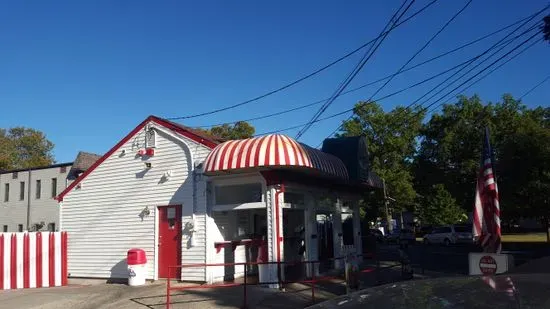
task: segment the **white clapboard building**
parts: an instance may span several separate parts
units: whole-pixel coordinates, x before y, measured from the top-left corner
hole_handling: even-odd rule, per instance
[[[151,115],[135,128],[58,196],[61,214],[61,230],[68,232],[68,273],[70,277],[127,278],[126,252],[132,248],[141,248],[147,252],[147,279],[176,278],[186,281],[212,282],[236,277],[243,274],[243,266],[208,267],[200,264],[215,263],[234,263],[256,261],[258,238],[266,239],[268,260],[282,263],[283,272],[289,272],[283,261],[298,260],[326,260],[325,267],[341,267],[343,254],[361,252],[361,240],[358,203],[361,194],[380,184],[376,176],[369,172],[367,181],[351,179],[348,167],[338,157],[307,146],[283,135],[271,135],[241,140],[224,141],[195,130]],[[196,267],[169,270],[169,266],[176,266],[181,264],[196,264]],[[345,234],[342,227],[349,224],[349,233]],[[250,273],[257,271],[256,267],[249,266]],[[363,153],[359,158],[366,159]]]

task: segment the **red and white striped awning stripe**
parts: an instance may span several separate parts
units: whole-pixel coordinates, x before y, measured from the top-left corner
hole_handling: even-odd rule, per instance
[[[348,177],[346,168],[341,160],[331,155],[305,145],[300,144],[293,139],[284,135],[274,134],[260,137],[256,137],[242,140],[233,140],[225,142],[217,146],[213,150],[207,157],[204,163],[204,169],[206,174],[213,174],[217,172],[255,168],[269,167],[273,168],[280,167],[290,167],[316,169],[327,174],[347,179]]]
[[[67,285],[67,232],[32,232],[30,233],[0,233],[0,290],[44,287],[63,286]]]

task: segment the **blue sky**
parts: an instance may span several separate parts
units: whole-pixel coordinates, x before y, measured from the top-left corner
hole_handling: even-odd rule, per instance
[[[236,103],[269,91],[306,74],[374,38],[401,2],[396,0],[378,1],[130,1],[5,1],[0,4],[0,100],[1,104],[0,127],[25,126],[42,130],[55,144],[55,155],[58,162],[71,161],[79,150],[104,153],[148,115],[175,117],[198,113]],[[394,72],[467,1],[441,0],[427,11],[392,32],[376,54],[352,83],[352,88]],[[451,24],[413,63],[417,63],[504,26],[549,4],[546,0],[517,1],[474,0],[470,7]],[[361,57],[357,54],[320,75],[281,93],[238,109],[204,117],[186,120],[184,125],[199,126],[263,115],[328,97]],[[540,43],[465,93],[477,93],[485,100],[496,102],[505,91],[519,96],[550,74],[549,45]],[[496,36],[450,56],[397,77],[379,95],[388,94],[450,67],[474,55],[498,40]],[[254,122],[258,133],[305,123],[318,107],[313,107],[300,112]],[[339,98],[326,112],[325,116],[350,108],[358,101],[368,99],[376,89],[376,85]],[[315,125],[300,140],[315,146],[347,116],[341,116]],[[442,79],[380,102],[386,110],[410,103]],[[546,83],[523,100],[530,106],[548,105],[550,101],[550,84]],[[411,11],[418,9],[429,0],[417,0]],[[298,130],[284,132],[293,137]]]

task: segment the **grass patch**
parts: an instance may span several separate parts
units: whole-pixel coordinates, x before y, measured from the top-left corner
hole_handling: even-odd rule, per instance
[[[506,234],[502,235],[502,242],[536,242],[546,242],[547,238],[546,233],[527,233],[523,234]],[[423,238],[418,237],[416,238],[417,242],[422,242]]]
[[[546,242],[547,238],[546,233],[527,233],[525,234],[506,234],[502,235],[502,242]]]

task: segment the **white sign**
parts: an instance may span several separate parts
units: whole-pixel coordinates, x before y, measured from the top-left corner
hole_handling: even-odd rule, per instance
[[[469,275],[491,275],[504,273],[511,269],[514,266],[513,257],[512,255],[505,254],[483,253],[469,253]]]

